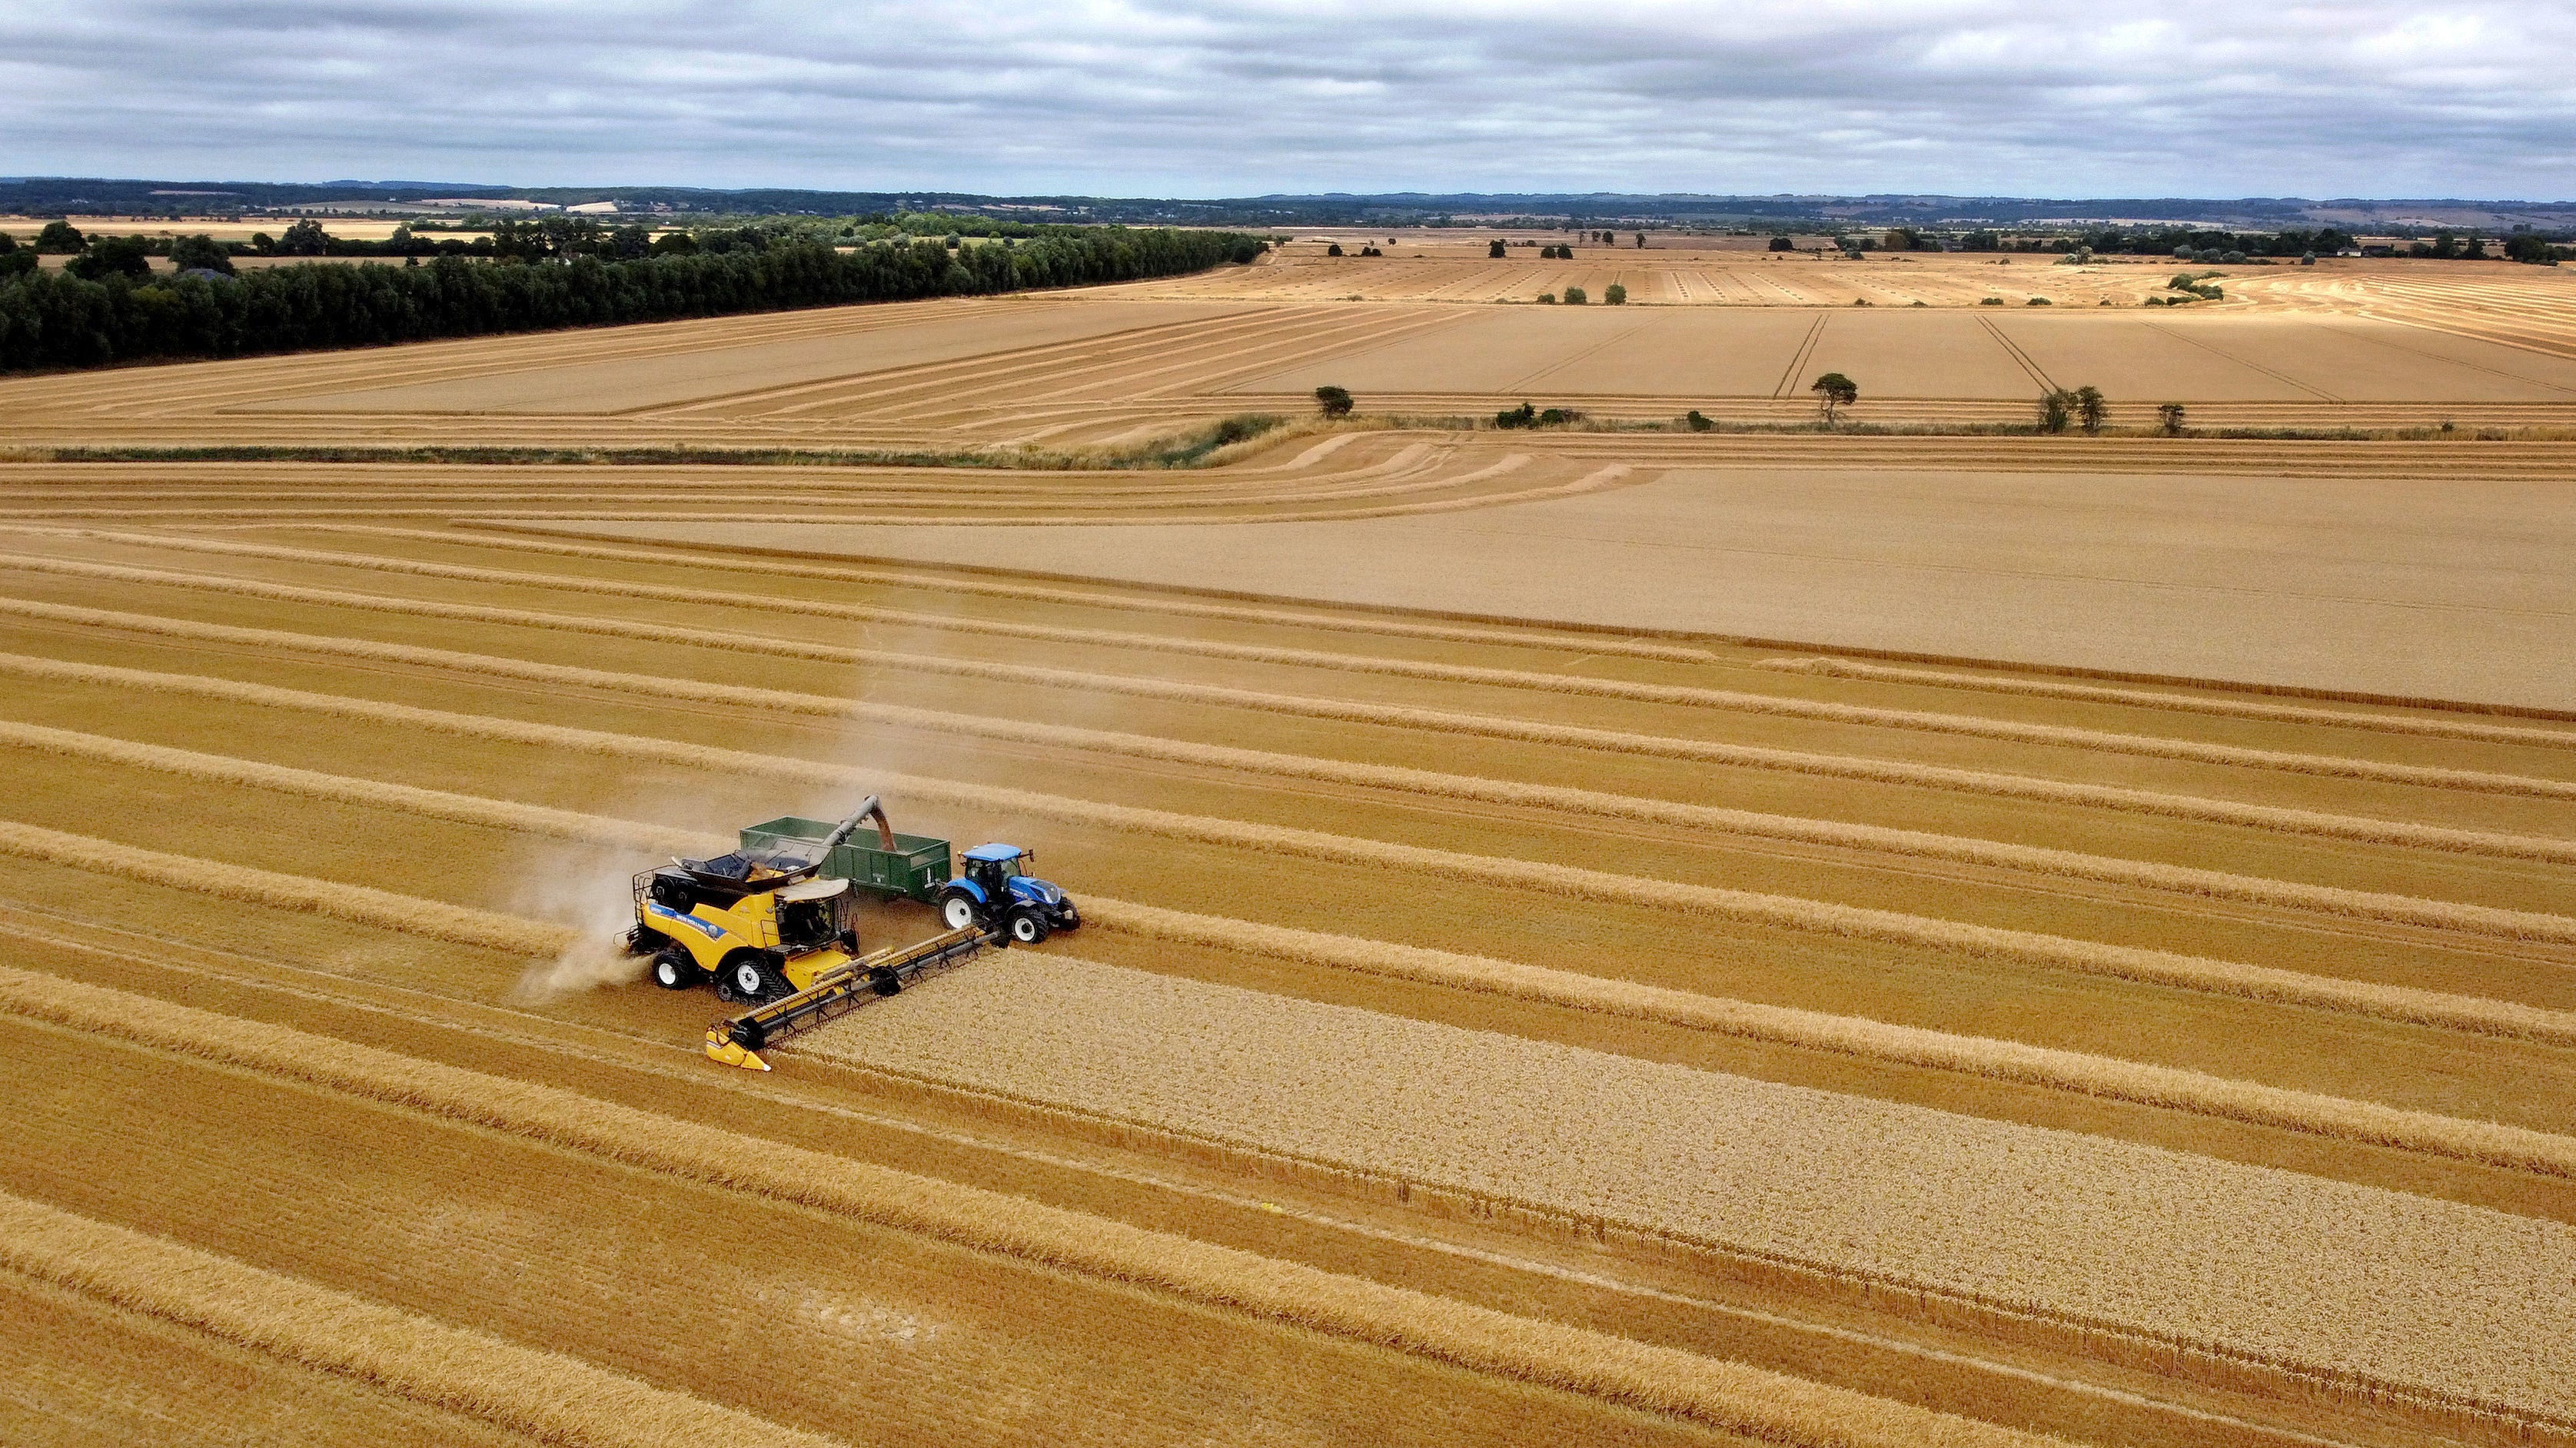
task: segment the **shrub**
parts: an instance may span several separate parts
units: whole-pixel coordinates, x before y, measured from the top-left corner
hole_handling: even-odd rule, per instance
[[[1538,296],[1537,301],[1542,304],[1555,304],[1558,300],[1555,294],[1551,292],[1544,292]]]
[[[1993,296],[1982,298],[1979,305],[1986,306],[2001,306],[2005,304],[2002,298]]]
[[[1686,414],[1683,420],[1688,429],[1693,432],[1707,432],[1713,429],[1715,423],[1696,408]]]
[[[1502,259],[1506,257],[1506,243],[1500,239],[1493,239],[1489,245],[1489,258],[1496,259]]]
[[[1525,401],[1518,408],[1499,411],[1494,417],[1495,428],[1506,430],[1528,428],[1535,424],[1537,416],[1536,410]]]
[[[1562,296],[1563,302],[1570,305],[1582,305],[1588,302],[1588,296],[1584,288],[1577,286],[1570,286],[1564,289]]]
[[[1555,426],[1568,424],[1582,420],[1585,415],[1579,411],[1565,408],[1552,407],[1539,412],[1534,425],[1541,426]]]
[[[1606,305],[1623,305],[1627,300],[1627,290],[1622,284],[1613,283],[1605,288],[1604,301]]]
[[[1355,405],[1352,395],[1344,388],[1332,385],[1325,385],[1315,388],[1314,396],[1323,415],[1329,418],[1347,417],[1353,410]]]
[[[1340,257],[1344,255],[1343,249],[1338,242],[1329,244],[1327,253],[1328,257]]]
[[[2034,296],[2027,299],[2026,306],[2048,306],[2053,305],[2052,301],[2044,297]]]
[[[2071,400],[2079,424],[2088,435],[2099,434],[2107,419],[2107,400],[2098,388],[2088,384],[2075,389]]]
[[[2073,395],[2065,389],[2056,389],[2043,394],[2039,398],[2037,423],[2039,431],[2048,434],[2062,434],[2068,427],[2072,414]]]
[[[2186,406],[2178,402],[2169,402],[2158,405],[2159,430],[2166,436],[2181,436],[2184,430],[2186,415]]]
[[[1768,250],[1772,252],[1790,252],[1795,250],[1795,243],[1792,237],[1784,235],[1776,235],[1771,238],[1768,244]]]

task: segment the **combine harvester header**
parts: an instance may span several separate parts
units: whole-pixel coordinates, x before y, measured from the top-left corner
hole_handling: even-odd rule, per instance
[[[896,994],[920,975],[977,954],[988,945],[1007,946],[1008,938],[1004,931],[972,927],[942,933],[911,945],[891,949],[820,972],[807,988],[787,997],[758,1006],[709,1026],[704,1049],[717,1062],[765,1071],[771,1068],[758,1052],[777,1041],[840,1016],[877,997]]]
[[[1033,857],[1015,845],[987,844],[964,853],[965,872],[952,876],[949,841],[895,834],[876,796],[837,825],[790,815],[743,829],[735,852],[710,860],[680,859],[634,877],[634,923],[624,939],[630,953],[653,955],[651,975],[664,989],[685,990],[712,979],[719,999],[751,1008],[709,1027],[705,1050],[719,1062],[766,1071],[761,1049],[905,987],[920,976],[996,945],[1040,943],[1055,931],[1079,928],[1079,911],[1058,887],[1025,873]],[[861,956],[855,924],[854,895],[857,890],[936,906],[948,929],[920,942]],[[869,820],[875,823],[874,841],[855,835]]]

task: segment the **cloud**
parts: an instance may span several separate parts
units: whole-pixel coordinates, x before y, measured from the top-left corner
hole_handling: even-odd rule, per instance
[[[2445,195],[2555,197],[2576,193],[2576,88],[2561,59],[2576,48],[2576,11],[2563,4],[2420,6],[2353,0],[2282,7],[2176,0],[2149,14],[2092,16],[1995,0],[1618,0],[1579,6],[1559,0],[1213,0],[859,0],[839,4],[678,0],[498,4],[472,0],[89,0],[80,7],[0,0],[0,81],[10,94],[10,168],[27,173],[261,179],[367,176],[541,184],[632,183],[1211,195],[1320,190],[1932,191],[2059,195]]]

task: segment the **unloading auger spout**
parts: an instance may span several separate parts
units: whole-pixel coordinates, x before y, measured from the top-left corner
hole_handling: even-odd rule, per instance
[[[866,797],[857,809],[840,823],[826,840],[817,859],[827,858],[832,850],[843,844],[862,822],[873,818],[880,837],[880,849],[890,853],[898,851],[897,839],[878,797],[873,795]]]

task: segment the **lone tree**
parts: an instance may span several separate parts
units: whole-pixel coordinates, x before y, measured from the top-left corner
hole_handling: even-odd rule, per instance
[[[40,231],[34,241],[33,249],[39,254],[76,255],[85,249],[87,241],[83,234],[65,220],[55,220],[47,223]]]
[[[2185,404],[2177,402],[2166,402],[2158,407],[2159,426],[2162,433],[2167,436],[2181,436],[2184,430],[2186,414]]]
[[[95,237],[84,252],[68,261],[65,271],[85,281],[102,281],[111,276],[121,276],[137,280],[150,277],[151,271],[145,241],[139,236]]]
[[[2039,399],[2037,423],[2039,431],[2049,434],[2062,434],[2069,425],[2074,405],[2074,394],[2066,389],[2056,389],[2043,394]]]
[[[1327,253],[1328,257],[1340,257],[1344,255],[1343,249],[1338,242],[1329,244]]]
[[[1811,385],[1811,391],[1820,397],[1825,421],[1830,424],[1836,420],[1840,407],[1856,403],[1859,393],[1856,383],[1840,372],[1829,372],[1819,376]]]
[[[1611,283],[1605,288],[1604,302],[1609,305],[1623,305],[1627,300],[1628,292],[1622,283]]]
[[[1502,239],[1496,238],[1489,243],[1489,258],[1496,259],[1502,259],[1506,257],[1506,245]]]
[[[1768,250],[1772,252],[1792,252],[1797,248],[1793,237],[1782,235],[1774,235],[1768,243]]]
[[[1323,415],[1329,418],[1341,418],[1349,415],[1354,409],[1354,400],[1350,392],[1340,386],[1324,385],[1315,389],[1314,396]]]
[[[327,253],[330,237],[320,223],[310,218],[304,218],[290,225],[277,243],[277,249],[282,255],[319,256]]]
[[[2083,431],[2089,435],[2098,435],[2107,420],[2107,400],[2098,388],[2091,384],[2076,388],[2072,400],[2075,415]]]
[[[207,270],[230,276],[236,271],[227,251],[206,234],[177,237],[171,243],[169,256],[176,271]]]

